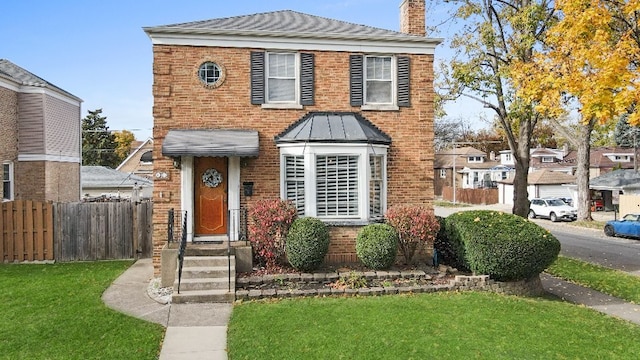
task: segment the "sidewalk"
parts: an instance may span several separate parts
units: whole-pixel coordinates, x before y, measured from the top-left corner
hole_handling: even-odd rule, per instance
[[[103,295],[102,299],[108,307],[132,316],[163,325],[166,331],[159,359],[164,360],[185,359],[194,360],[207,359],[220,360],[227,359],[226,344],[227,325],[232,311],[232,305],[215,303],[201,304],[162,304],[151,298],[147,293],[147,289],[153,277],[153,268],[151,259],[140,259],[113,282]]]
[[[205,359],[220,360],[227,359],[226,344],[227,325],[232,311],[232,305],[215,303],[201,304],[162,304],[148,296],[147,289],[153,277],[153,267],[150,259],[143,259],[138,261],[123,273],[103,294],[102,299],[108,307],[139,318],[166,326],[166,332],[159,359],[164,360],[176,360],[180,359],[197,360]],[[627,303],[620,299],[543,274],[541,278],[545,290],[563,300],[589,307],[606,314],[626,320],[640,325],[640,305]]]

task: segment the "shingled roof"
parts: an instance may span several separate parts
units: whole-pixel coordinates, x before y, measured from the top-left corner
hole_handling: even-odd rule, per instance
[[[575,176],[566,173],[554,171],[545,169],[529,172],[528,177],[528,184],[533,185],[543,185],[566,184],[573,184],[576,180]],[[507,184],[513,184],[513,177],[509,178],[499,182]]]
[[[81,99],[57,86],[41,78],[6,59],[0,59],[0,76],[11,80],[14,82],[24,86],[30,86],[54,89],[58,92],[62,93],[75,100],[82,101]]]
[[[181,32],[218,33],[222,32],[233,33],[251,33],[287,35],[313,35],[325,37],[348,37],[410,39],[423,41],[428,38],[415,35],[368,26],[351,23],[303,13],[290,10],[282,10],[254,14],[174,24],[143,28],[147,32]]]

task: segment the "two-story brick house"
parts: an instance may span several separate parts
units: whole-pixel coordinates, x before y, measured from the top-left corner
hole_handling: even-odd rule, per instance
[[[434,106],[433,73],[434,50],[440,40],[425,37],[425,0],[404,0],[400,6],[401,32],[359,25],[291,11],[281,11],[171,25],[143,28],[153,42],[154,146],[154,266],[159,273],[161,247],[166,242],[168,209],[187,211],[187,240],[237,240],[239,231],[238,209],[251,206],[259,199],[290,198],[296,205],[300,215],[320,218],[330,226],[331,243],[327,260],[331,262],[355,262],[355,239],[358,230],[364,225],[381,219],[386,209],[397,204],[431,205],[433,198],[433,126]]]
[[[81,122],[80,115],[81,99],[5,59],[0,59],[0,166],[0,173],[3,183],[0,192],[2,201],[21,200],[56,201],[64,202],[80,200],[81,136]]]

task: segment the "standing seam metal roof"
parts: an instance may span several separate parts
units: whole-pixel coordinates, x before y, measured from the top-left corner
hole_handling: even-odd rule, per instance
[[[391,137],[386,134],[378,128],[361,114],[352,112],[310,112],[294,123],[281,133],[275,136],[275,142],[278,144],[285,143],[308,142],[337,142],[360,143],[382,144],[387,145],[391,144]]]

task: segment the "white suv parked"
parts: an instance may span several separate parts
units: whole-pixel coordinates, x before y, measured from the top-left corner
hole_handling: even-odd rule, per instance
[[[530,205],[529,218],[533,219],[539,217],[547,218],[554,222],[561,220],[575,221],[577,218],[577,209],[574,208],[568,205],[562,200],[558,198],[545,198],[543,199],[537,198],[531,200]]]

